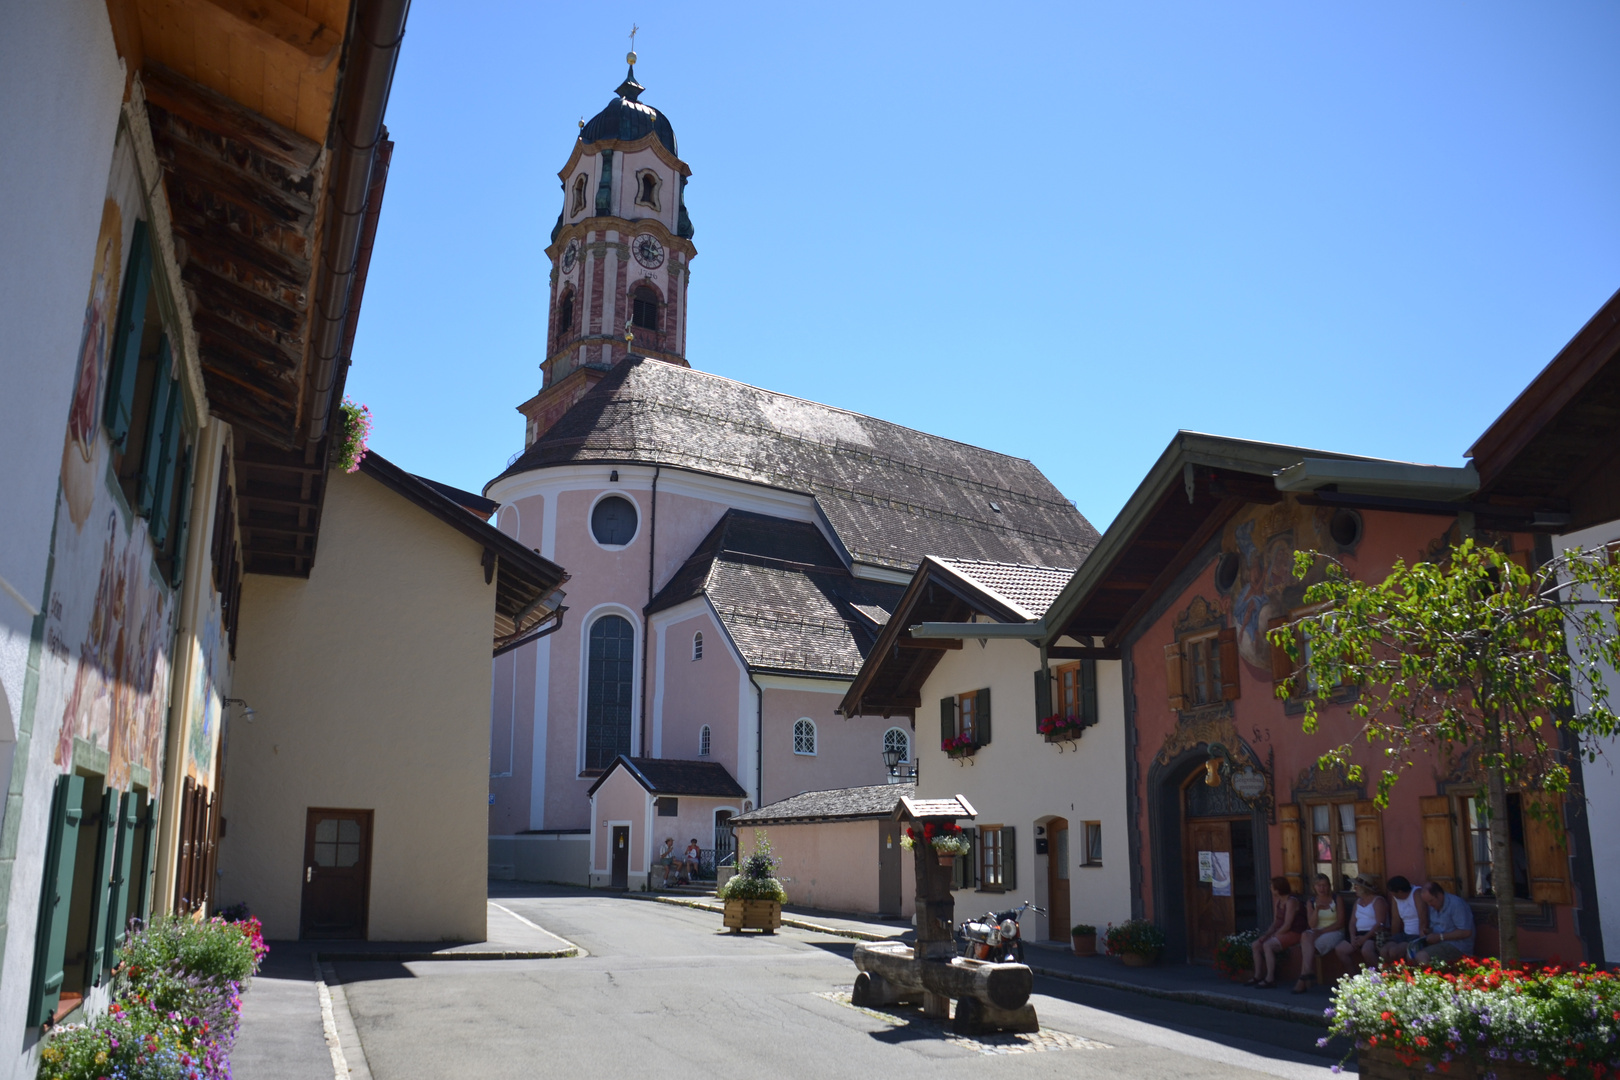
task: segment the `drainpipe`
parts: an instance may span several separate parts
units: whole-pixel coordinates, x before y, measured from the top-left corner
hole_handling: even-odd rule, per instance
[[[748,677],[756,692],[756,777],[755,810],[764,805],[763,796],[763,689],[755,680],[750,670]]]
[[[378,143],[384,138],[382,124],[406,23],[410,0],[360,0],[350,29],[348,52],[338,99],[336,119],[328,142],[334,158],[330,192],[314,298],[311,340],[313,392],[305,440],[311,447],[325,437],[335,391],[342,378],[344,328],[349,319],[351,292],[359,271],[361,242]]]
[[[641,719],[640,757],[648,757],[650,720],[647,709],[648,695],[648,668],[651,649],[650,626],[650,615],[647,610],[654,598],[657,505],[656,501],[657,485],[662,465],[657,465],[652,482],[649,515],[649,546],[647,604],[643,610],[643,665],[641,695]]]

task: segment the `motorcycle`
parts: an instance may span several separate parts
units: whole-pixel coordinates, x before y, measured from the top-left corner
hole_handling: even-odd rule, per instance
[[[1019,920],[1024,912],[1032,907],[1039,914],[1045,916],[1046,911],[1026,900],[1019,907],[998,912],[992,911],[962,923],[957,936],[958,954],[966,958],[1004,963],[1024,963],[1024,951]]]

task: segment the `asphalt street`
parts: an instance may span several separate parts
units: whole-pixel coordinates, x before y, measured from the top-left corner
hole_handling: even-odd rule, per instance
[[[670,1077],[674,1078],[878,1076],[886,1078],[971,1076],[1238,1077],[1326,1078],[1338,1056],[1315,1048],[1321,1029],[1038,977],[1035,1000],[1044,1034],[1031,1039],[960,1040],[918,1017],[890,1018],[846,1004],[854,973],[851,941],[785,928],[774,936],[724,934],[714,914],[628,898],[535,886],[492,890],[495,901],[584,948],[588,956],[530,961],[342,962],[335,966],[375,1080],[526,1076]]]

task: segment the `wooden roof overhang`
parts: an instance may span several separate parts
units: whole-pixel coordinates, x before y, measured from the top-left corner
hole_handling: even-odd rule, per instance
[[[1488,503],[1542,510],[1539,531],[1568,532],[1620,518],[1620,292],[1616,292],[1467,451],[1481,477],[1481,498]]]
[[[548,632],[561,624],[562,612],[560,587],[569,577],[561,567],[471,513],[436,488],[375,453],[368,453],[360,465],[360,471],[483,546],[482,562],[486,583],[495,583],[496,593],[493,638],[497,654],[532,639],[542,628]]]
[[[859,715],[912,716],[921,705],[920,690],[945,652],[962,649],[962,639],[913,637],[909,628],[921,622],[968,622],[983,613],[1003,623],[1026,621],[996,598],[973,587],[964,577],[925,557],[887,623],[881,629],[874,644],[837,709],[845,718]]]
[[[306,576],[313,561],[332,422],[345,378],[391,151],[382,120],[404,26],[405,0],[108,0],[114,38],[134,89],[137,72],[173,226],[173,250],[186,294],[211,414],[231,423],[234,433],[244,572]]]

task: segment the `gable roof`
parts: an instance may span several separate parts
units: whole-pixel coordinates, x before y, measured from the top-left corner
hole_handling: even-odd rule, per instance
[[[1011,609],[1026,619],[1037,619],[1044,613],[1074,574],[1073,567],[1051,567],[941,558],[936,561],[944,568],[957,574],[971,582],[985,593],[1001,600]]]
[[[902,797],[914,797],[916,792],[915,782],[899,783],[804,792],[732,818],[731,825],[810,823],[826,821],[890,818]]]
[[[499,504],[482,496],[455,487],[418,474],[412,474],[418,479],[485,523],[499,508]]]
[[[703,761],[631,757],[620,754],[588,789],[587,796],[593,795],[616,769],[624,768],[648,793],[666,796],[698,796],[747,799],[747,793],[723,765],[714,761]]]
[[[651,614],[706,595],[750,671],[844,678],[854,675],[875,640],[872,612],[889,612],[903,591],[902,586],[852,577],[816,525],[731,509],[724,515],[645,610]]]
[[[1078,565],[1099,534],[1032,463],[859,414],[773,392],[703,372],[631,354],[619,363],[497,479],[559,464],[659,464],[812,495],[853,562],[909,572],[925,554],[1011,562]]]

